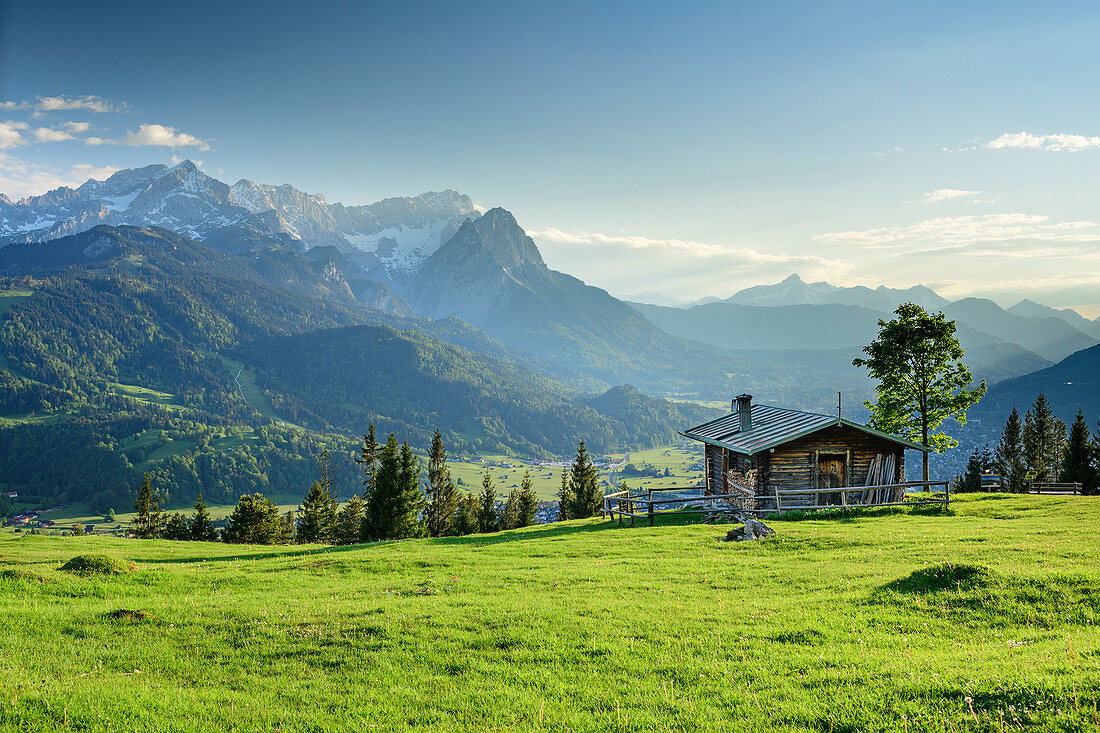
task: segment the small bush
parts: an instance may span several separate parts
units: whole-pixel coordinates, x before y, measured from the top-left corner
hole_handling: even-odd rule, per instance
[[[83,576],[94,575],[111,575],[123,573],[135,569],[135,565],[109,556],[97,554],[86,554],[77,556],[71,559],[62,566],[61,570]]]

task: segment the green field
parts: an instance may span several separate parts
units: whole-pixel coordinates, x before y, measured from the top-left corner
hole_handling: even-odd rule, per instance
[[[631,529],[595,519],[457,539],[419,540],[351,547],[250,547],[105,538],[0,537],[0,730],[191,731],[509,730],[1096,731],[1100,690],[1100,551],[1100,498],[978,495],[963,497],[950,513],[894,511],[773,522],[778,535],[752,544],[721,543],[722,527],[691,525]],[[114,575],[79,576],[60,567],[81,553],[102,553],[133,569]]]
[[[624,482],[632,489],[682,488],[695,486],[703,479],[702,469],[690,470],[691,465],[700,463],[703,458],[702,449],[698,446],[687,447],[683,446],[666,446],[659,448],[625,454],[621,457],[626,463],[631,463],[640,468],[652,467],[662,471],[667,468],[672,473],[670,477],[631,476],[621,472],[616,473],[613,478],[617,482]]]

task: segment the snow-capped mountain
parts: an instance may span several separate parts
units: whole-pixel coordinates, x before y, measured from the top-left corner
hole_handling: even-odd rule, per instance
[[[330,205],[321,194],[306,194],[288,185],[272,186],[243,179],[230,186],[202,172],[191,160],[175,166],[156,165],[121,171],[104,181],[90,180],[76,189],[62,188],[14,202],[0,194],[0,246],[15,242],[41,242],[87,230],[99,224],[157,226],[200,240],[226,240],[241,232],[277,235],[282,239],[297,242],[304,251],[316,246],[335,246],[377,278],[401,280],[409,275],[455,233],[466,218],[482,213],[467,196],[451,191],[425,193],[415,197],[394,198],[363,206]]]

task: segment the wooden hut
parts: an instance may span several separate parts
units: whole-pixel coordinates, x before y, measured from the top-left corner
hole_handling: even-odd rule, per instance
[[[904,482],[904,457],[906,449],[925,451],[923,446],[839,417],[752,403],[752,395],[742,394],[732,400],[730,413],[680,433],[705,444],[706,493],[714,495],[736,494],[759,497],[750,508],[770,509],[780,502],[783,509],[813,506],[837,506],[893,503],[902,499],[906,487],[896,486]],[[854,487],[863,489],[840,492],[835,489]],[[875,486],[892,487],[880,490]]]

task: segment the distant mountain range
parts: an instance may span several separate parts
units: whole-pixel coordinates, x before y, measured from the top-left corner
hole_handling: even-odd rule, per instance
[[[841,287],[791,276],[776,285],[749,287],[724,300],[687,306],[629,303],[547,266],[535,243],[505,208],[481,209],[463,194],[447,190],[350,207],[283,185],[217,181],[188,161],[172,167],[154,165],[14,202],[0,195],[0,274],[6,287],[34,291],[3,314],[0,397],[7,415],[96,408],[118,417],[136,408],[118,401],[118,389],[144,389],[174,395],[171,409],[189,410],[196,424],[252,424],[281,420],[347,435],[369,420],[418,436],[436,424],[459,445],[531,453],[557,452],[583,431],[597,432],[593,447],[608,449],[670,439],[698,409],[655,396],[714,402],[746,390],[768,401],[808,410],[832,410],[837,390],[846,393],[846,404],[862,405],[873,385],[851,362],[900,302],[913,301],[954,318],[975,376],[1025,391],[1064,378],[1063,365],[1090,359],[1100,338],[1100,323],[1026,300],[1006,310],[985,299],[949,301],[923,285],[905,289]],[[224,363],[250,370],[263,404],[246,403]],[[991,410],[1004,401],[991,389]],[[104,439],[142,441],[141,435]]]

